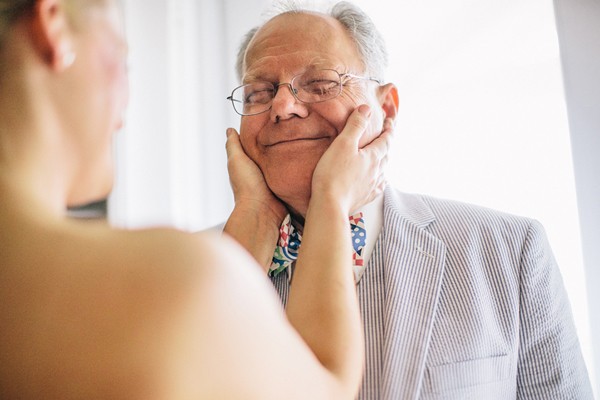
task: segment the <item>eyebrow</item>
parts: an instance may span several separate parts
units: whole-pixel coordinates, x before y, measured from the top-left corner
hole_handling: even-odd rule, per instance
[[[349,73],[350,69],[346,67],[339,63],[332,63],[331,61],[320,58],[316,60],[314,58],[311,62],[307,63],[303,71],[297,73],[292,76],[295,76],[301,74],[311,69],[329,69],[334,70],[341,74]],[[278,82],[278,79],[270,79],[269,76],[271,75],[275,75],[277,74],[267,73],[262,71],[257,73],[246,73],[242,78],[242,83],[246,83],[258,81],[274,82]]]
[[[270,82],[271,80],[266,78],[266,77],[261,74],[245,74],[242,78],[242,83],[254,82],[255,81],[265,81]]]

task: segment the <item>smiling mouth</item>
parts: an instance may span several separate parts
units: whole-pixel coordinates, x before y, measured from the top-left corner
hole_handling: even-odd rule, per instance
[[[309,142],[314,142],[324,140],[329,140],[329,137],[316,137],[314,138],[303,138],[289,139],[283,140],[267,145],[267,147],[270,147],[278,145],[287,144],[297,144]]]

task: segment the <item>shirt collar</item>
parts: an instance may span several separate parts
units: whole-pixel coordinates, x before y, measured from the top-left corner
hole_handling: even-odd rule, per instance
[[[381,194],[373,200],[351,214],[352,215],[362,211],[365,224],[366,235],[365,246],[363,252],[363,257],[364,263],[362,267],[355,271],[355,276],[356,284],[358,284],[365,270],[373,250],[382,228],[383,220],[383,211],[384,195]],[[296,263],[292,263],[295,265],[286,268],[286,273],[289,281],[290,280]],[[296,222],[292,220],[292,223],[297,227]]]
[[[362,212],[365,223],[366,235],[365,245],[363,253],[364,264],[361,271],[355,276],[357,285],[360,280],[369,261],[375,245],[381,231],[383,222],[383,209],[384,195],[380,193],[375,199],[358,210]]]

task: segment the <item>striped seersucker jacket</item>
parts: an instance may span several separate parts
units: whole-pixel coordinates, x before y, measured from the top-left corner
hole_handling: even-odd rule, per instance
[[[403,193],[387,188],[385,193],[383,226],[364,274],[357,286],[366,340],[366,369],[359,400],[429,399],[491,400],[498,399],[593,399],[591,389],[561,277],[542,228],[536,221],[466,204]],[[284,302],[287,298],[289,286],[286,274],[281,274],[272,280]]]

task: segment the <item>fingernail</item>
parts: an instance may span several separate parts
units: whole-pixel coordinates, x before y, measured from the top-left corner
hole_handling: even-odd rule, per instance
[[[227,128],[226,131],[226,136],[229,137],[233,132],[233,128]]]
[[[369,106],[365,104],[363,104],[358,107],[358,109],[359,113],[365,117],[369,118],[371,114],[371,110]]]

